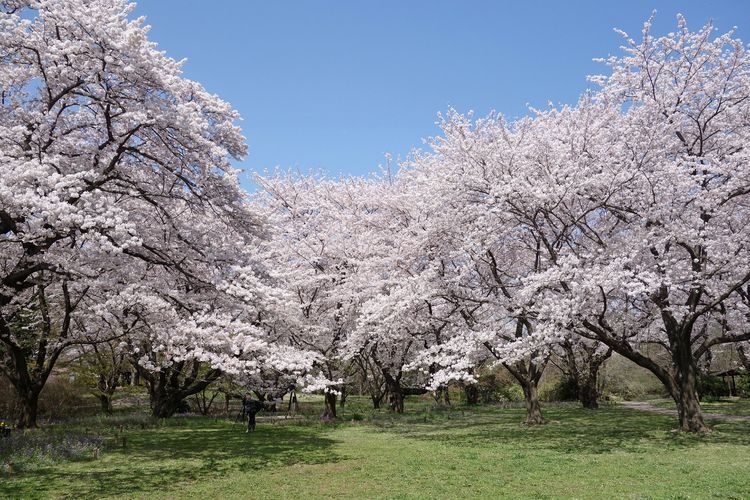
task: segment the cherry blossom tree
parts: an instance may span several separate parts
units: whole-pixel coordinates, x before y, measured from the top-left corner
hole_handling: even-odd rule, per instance
[[[737,345],[737,350],[740,363],[745,367],[746,372],[750,373],[750,349],[746,343],[741,343]]]
[[[749,182],[747,149],[750,82],[750,59],[743,44],[730,33],[716,37],[711,24],[692,33],[680,17],[677,31],[659,39],[650,34],[650,22],[645,24],[641,43],[626,37],[625,56],[607,59],[613,74],[593,80],[602,86],[591,102],[576,109],[550,112],[540,121],[551,123],[544,142],[528,154],[538,166],[534,179],[563,194],[551,214],[559,224],[571,228],[553,267],[529,281],[528,295],[546,294],[537,312],[550,329],[571,328],[580,336],[597,340],[655,374],[676,401],[681,429],[693,432],[707,432],[696,393],[698,362],[713,346],[747,340],[748,334],[747,284],[750,280],[748,213]],[[671,361],[664,366],[644,348],[655,344]],[[539,170],[547,163],[553,176]],[[575,134],[559,132],[575,129]]]
[[[712,346],[747,340],[747,285],[750,278],[747,247],[747,175],[748,57],[742,43],[728,34],[715,38],[711,25],[692,33],[680,18],[677,32],[654,39],[647,22],[640,44],[628,38],[625,57],[608,59],[612,75],[594,78],[602,90],[583,97],[577,106],[547,111],[509,125],[494,117],[475,121],[451,114],[443,126],[444,136],[433,143],[433,153],[417,158],[416,166],[445,196],[430,196],[455,212],[445,220],[462,229],[456,241],[467,240],[466,251],[479,271],[472,283],[483,284],[482,276],[491,277],[496,285],[495,320],[500,323],[514,317],[525,327],[517,329],[517,341],[494,347],[510,359],[564,342],[571,334],[595,341],[654,372],[677,403],[682,430],[705,432],[695,389],[698,362]],[[664,367],[642,347],[661,345],[672,363]],[[493,318],[479,316],[478,326]]]
[[[336,418],[338,397],[344,387],[347,363],[340,355],[341,346],[353,328],[359,304],[356,290],[352,286],[352,277],[358,272],[357,247],[361,242],[347,225],[348,212],[356,212],[359,187],[366,182],[357,180],[331,181],[314,177],[278,173],[272,176],[256,178],[264,191],[255,198],[259,210],[273,227],[263,255],[265,260],[273,269],[279,287],[284,289],[290,299],[285,304],[285,311],[278,314],[274,324],[277,334],[284,336],[296,348],[318,353],[315,373],[308,374],[317,381],[307,381],[308,390],[319,389],[325,394],[324,420]]]
[[[405,174],[421,194],[424,212],[430,215],[424,225],[431,246],[421,250],[439,254],[439,272],[433,273],[437,280],[432,287],[436,297],[451,305],[449,337],[452,341],[432,349],[442,377],[471,380],[472,358],[476,367],[485,358],[476,351],[484,350],[505,366],[523,388],[527,407],[527,424],[544,423],[539,403],[537,386],[550,355],[550,347],[539,343],[534,350],[519,352],[519,346],[525,346],[524,339],[535,332],[534,299],[519,295],[522,280],[550,264],[536,235],[525,227],[528,205],[524,190],[530,189],[520,178],[517,182],[514,161],[529,120],[519,123],[516,130],[494,115],[474,123],[471,117],[452,112],[441,123],[443,135],[430,143],[431,151],[416,155],[406,166]]]
[[[228,324],[236,335],[248,338],[258,332],[249,325],[238,325],[219,297],[222,288],[238,287],[231,279],[232,268],[253,265],[241,252],[251,253],[259,232],[259,221],[249,210],[229,160],[245,155],[244,140],[235,122],[239,115],[226,103],[180,75],[180,63],[169,58],[148,41],[143,19],[128,20],[133,6],[122,1],[87,0],[31,2],[17,0],[0,3],[0,103],[0,352],[0,365],[24,402],[19,427],[36,426],[36,398],[63,351],[91,334],[75,318],[97,313],[95,297],[124,297],[135,292],[150,321],[142,330],[171,340],[153,345],[175,347],[172,358],[209,358],[211,349],[179,347],[177,330],[191,343],[228,347],[234,342],[216,334]],[[123,318],[131,312],[125,303],[109,313]],[[195,304],[206,295],[213,296],[207,310]],[[134,292],[128,287],[141,279],[143,288]],[[244,287],[257,285],[246,280]]]
[[[373,181],[359,190],[364,201],[350,226],[360,240],[358,259],[360,263],[356,277],[361,304],[356,327],[348,337],[344,348],[345,358],[358,360],[361,365],[380,372],[370,377],[382,381],[389,399],[390,410],[400,413],[404,411],[405,396],[426,394],[431,378],[436,399],[445,398],[448,379],[438,380],[439,365],[419,357],[427,348],[441,344],[447,336],[447,329],[452,328],[450,317],[456,307],[442,298],[431,287],[439,282],[426,278],[439,271],[440,261],[427,251],[427,234],[422,226],[427,216],[418,204],[419,194],[411,190],[415,187],[402,178],[387,176]]]
[[[591,340],[584,337],[573,336],[558,344],[555,350],[561,362],[558,366],[565,377],[574,383],[578,399],[584,408],[591,409],[598,408],[599,389],[598,384],[600,369],[613,352],[611,348],[600,342]]]

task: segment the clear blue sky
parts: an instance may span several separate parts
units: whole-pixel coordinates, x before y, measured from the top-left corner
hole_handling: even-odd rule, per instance
[[[494,109],[511,118],[526,114],[528,106],[545,107],[547,102],[572,104],[588,86],[586,75],[607,71],[591,59],[618,53],[621,39],[612,29],[618,27],[639,36],[643,21],[656,9],[655,33],[663,34],[676,28],[675,14],[684,13],[691,28],[697,29],[711,18],[721,32],[737,26],[737,35],[750,43],[750,1],[654,1],[541,1],[533,2],[405,0],[368,1],[178,0],[139,0],[135,15],[145,15],[152,28],[151,38],[174,59],[188,58],[184,73],[234,105],[240,111],[251,154],[240,165],[249,172],[276,167],[327,171],[331,176],[375,172],[387,152],[403,157],[413,148],[422,146],[422,139],[436,134],[436,114],[450,107],[483,115]]]

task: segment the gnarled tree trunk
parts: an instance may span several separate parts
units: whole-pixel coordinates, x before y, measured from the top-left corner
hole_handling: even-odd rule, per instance
[[[221,371],[217,369],[210,369],[203,376],[199,376],[200,366],[199,362],[180,361],[157,372],[151,372],[136,364],[138,370],[142,377],[147,383],[149,392],[152,415],[157,418],[167,418],[172,416],[184,405],[185,398],[198,393],[220,377]]]
[[[536,425],[545,424],[546,422],[542,414],[538,396],[538,392],[537,381],[530,380],[521,384],[524,393],[526,412],[526,418],[525,423],[528,425]]]
[[[605,361],[611,357],[613,351],[610,347],[605,350],[600,349],[601,343],[590,341],[586,343],[581,342],[574,345],[570,340],[560,344],[565,354],[561,357],[564,363],[560,368],[568,378],[574,381],[577,393],[577,398],[585,409],[598,409],[598,372]]]
[[[597,373],[592,374],[578,385],[578,398],[583,408],[590,409],[599,409],[598,400]]]
[[[528,425],[541,425],[547,422],[542,413],[538,395],[538,384],[547,362],[546,358],[543,363],[538,364],[531,361],[517,361],[513,363],[502,363],[518,382],[523,391],[526,410],[526,418],[524,423]]]
[[[20,429],[31,428],[37,428],[38,404],[40,391],[30,388],[26,390],[20,390],[16,387],[16,391],[19,398],[20,410],[16,423],[16,427]]]
[[[63,281],[61,287],[63,299],[63,315],[61,323],[53,328],[53,321],[47,300],[47,293],[45,287],[40,285],[36,287],[35,303],[28,310],[28,318],[20,317],[9,320],[0,313],[0,341],[4,349],[0,351],[0,369],[14,387],[20,403],[20,413],[16,423],[17,428],[37,428],[37,422],[39,397],[59,357],[68,346],[66,342],[70,328],[71,316],[75,306],[72,302],[68,290],[67,282]],[[8,298],[0,295],[0,304],[7,303]],[[38,322],[38,327],[27,329],[28,324]],[[29,349],[26,344],[34,347]],[[52,343],[53,338],[58,342]],[[19,343],[22,339],[26,343]]]
[[[108,415],[112,414],[113,410],[111,397],[106,394],[99,394],[98,398],[100,402],[100,405],[102,412]]]
[[[424,388],[403,387],[400,382],[402,374],[401,372],[395,377],[389,372],[387,368],[383,368],[382,372],[386,382],[390,406],[390,410],[396,413],[404,413],[404,401],[406,396],[413,395],[419,395],[426,394],[428,391]]]
[[[113,412],[112,403],[112,398],[115,391],[119,384],[119,375],[116,371],[106,376],[104,374],[100,374],[97,386],[97,396],[100,401],[101,408],[104,413],[109,415]]]
[[[337,409],[336,411],[337,396],[335,392],[331,391],[326,391],[324,397],[325,403],[325,407],[324,412],[321,418],[326,421],[331,421],[337,419]]]
[[[683,341],[674,346],[673,353],[673,361],[676,368],[674,390],[670,391],[677,405],[677,409],[680,422],[680,429],[684,431],[702,433],[710,432],[710,428],[704,422],[697,392],[698,369],[689,341]]]
[[[697,361],[711,345],[711,340],[703,343],[696,349],[692,341],[692,323],[678,323],[669,311],[664,310],[662,314],[669,343],[669,350],[672,362],[670,367],[666,368],[636,350],[625,340],[618,339],[605,324],[595,324],[584,320],[584,326],[597,336],[596,337],[618,353],[650,371],[659,379],[675,401],[677,407],[680,429],[687,432],[704,433],[710,432],[710,428],[704,422],[697,392],[697,384],[698,374]]]

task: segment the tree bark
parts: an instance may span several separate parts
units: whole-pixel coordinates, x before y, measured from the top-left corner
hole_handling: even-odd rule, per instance
[[[335,392],[330,391],[325,393],[324,400],[325,398],[325,407],[324,412],[322,416],[322,420],[327,421],[331,421],[337,419],[337,412],[336,408],[337,396]]]
[[[603,363],[611,357],[613,350],[609,346],[605,352],[599,351],[600,344],[597,342],[593,344],[580,343],[575,345],[569,341],[560,344],[564,352],[561,369],[567,377],[575,382],[578,400],[585,409],[598,409],[598,373]]]
[[[177,411],[183,399],[179,399],[165,395],[161,395],[156,397],[151,397],[152,416],[159,418],[168,418],[174,415]]]
[[[517,381],[523,390],[526,410],[526,418],[524,423],[527,425],[541,425],[547,422],[542,413],[538,395],[538,384],[546,364],[546,360],[540,367],[532,362],[518,361],[512,364],[504,363],[504,365]]]
[[[598,409],[598,392],[596,383],[596,379],[592,380],[590,378],[581,382],[578,387],[578,398],[583,407],[587,409]]]
[[[676,369],[676,390],[671,393],[676,402],[681,430],[689,432],[704,433],[710,432],[710,428],[704,422],[697,392],[698,369],[692,354],[690,344],[682,341],[673,352],[673,359]]]
[[[32,389],[21,391],[16,388],[19,399],[20,407],[20,413],[16,423],[17,429],[37,428],[38,404],[40,391],[36,391]]]
[[[688,432],[703,433],[710,432],[710,428],[705,424],[697,394],[696,387],[698,372],[696,359],[702,354],[700,347],[694,354],[691,340],[692,324],[678,324],[668,312],[663,312],[665,329],[669,340],[669,349],[672,360],[671,367],[665,368],[655,361],[633,349],[627,341],[618,339],[603,325],[596,325],[584,319],[584,325],[588,330],[595,334],[598,340],[602,341],[618,353],[650,371],[659,379],[675,401],[679,418],[680,430]]]
[[[18,428],[37,428],[38,404],[39,397],[59,357],[68,344],[63,342],[67,337],[70,326],[70,319],[74,306],[71,301],[66,281],[62,281],[61,289],[64,299],[64,316],[57,333],[57,345],[50,348],[50,339],[55,337],[49,312],[45,289],[42,285],[37,286],[36,308],[29,309],[40,319],[39,326],[27,340],[31,341],[34,349],[28,349],[18,344],[17,338],[21,332],[13,332],[5,317],[0,313],[0,340],[4,348],[0,357],[0,368],[12,384],[18,396],[21,407],[21,412],[16,424]],[[0,303],[8,302],[0,299]]]
[[[383,373],[386,383],[390,409],[393,412],[400,414],[404,412],[404,401],[406,396],[411,395],[419,395],[426,394],[428,391],[424,388],[404,387],[400,384],[401,374],[394,378],[384,367]]]
[[[401,391],[401,387],[398,386],[393,388],[389,388],[388,395],[389,393],[389,406],[390,410],[396,413],[402,414],[404,411],[404,404],[405,394]]]
[[[451,406],[450,395],[447,386],[438,387],[434,393],[434,397],[435,401],[438,406],[444,406],[449,407]]]
[[[102,411],[108,415],[112,414],[112,397],[118,385],[119,374],[114,373],[110,373],[108,377],[103,374],[99,374],[99,381],[97,385],[98,397],[100,401]]]
[[[297,412],[298,408],[298,404],[296,392],[296,389],[292,389],[289,396],[289,401],[288,405],[287,412],[293,415]]]
[[[538,396],[538,390],[536,381],[530,381],[522,386],[525,398],[526,416],[525,424],[530,425],[539,425],[547,423],[542,414]]]
[[[188,367],[184,361],[175,364],[158,372],[150,372],[136,364],[143,379],[146,380],[149,392],[152,414],[155,418],[167,418],[173,416],[179,409],[185,399],[192,395],[197,394],[219,378],[221,371],[216,369],[211,369],[201,378],[199,374],[200,363],[194,362]],[[187,372],[183,374],[183,368]]]
[[[108,394],[102,393],[99,396],[100,403],[102,412],[108,415],[111,415],[113,411],[111,398]]]

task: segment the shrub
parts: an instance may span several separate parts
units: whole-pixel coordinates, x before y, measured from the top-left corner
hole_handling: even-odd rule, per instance
[[[637,400],[652,397],[664,397],[668,396],[664,387],[651,373],[629,361],[624,361],[620,358],[616,358],[606,369],[601,371],[599,375],[599,392],[605,400]]]
[[[726,382],[720,377],[709,375],[699,375],[697,383],[697,391],[700,399],[706,399],[726,397],[729,396],[729,388]]]
[[[514,401],[523,401],[524,397],[522,388],[502,372],[493,371],[480,375],[478,382],[479,397],[481,402],[486,404],[491,403]]]
[[[66,419],[71,417],[94,414],[99,411],[99,406],[86,387],[73,381],[67,375],[53,376],[47,382],[39,397],[38,414],[41,419],[54,420]],[[15,390],[8,380],[0,377],[0,418],[12,422],[16,420],[20,407]]]
[[[507,401],[514,402],[525,401],[524,393],[522,388],[518,383],[514,383],[510,385],[505,387],[501,392],[502,401]]]
[[[84,414],[91,414],[99,411],[99,405],[90,394],[87,387],[70,380],[68,376],[63,375],[57,377],[53,376],[47,382],[40,395],[39,406],[39,415],[50,420],[59,420]]]
[[[575,380],[569,377],[563,376],[551,387],[540,390],[540,399],[547,402],[562,401],[576,401],[578,398],[578,385]]]
[[[750,372],[745,374],[741,375],[736,379],[736,386],[740,394],[746,397],[750,397]]]

